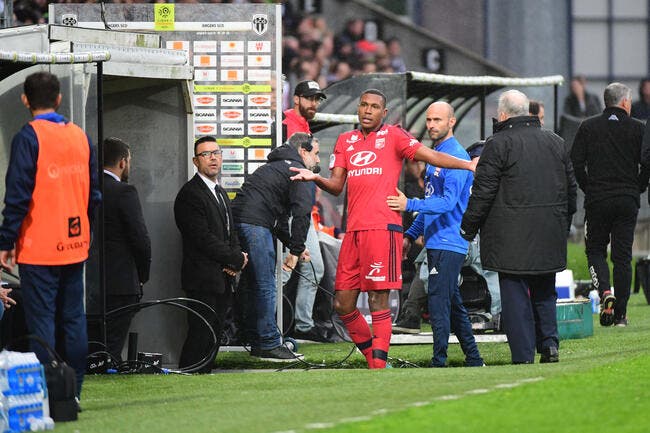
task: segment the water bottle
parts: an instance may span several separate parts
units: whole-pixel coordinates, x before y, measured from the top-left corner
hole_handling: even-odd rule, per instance
[[[594,289],[589,292],[589,298],[591,302],[592,313],[596,315],[599,311],[600,300],[599,296],[598,291]]]

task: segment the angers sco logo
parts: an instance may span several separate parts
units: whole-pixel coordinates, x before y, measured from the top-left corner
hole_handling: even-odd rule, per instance
[[[72,217],[68,218],[68,237],[77,237],[81,235],[81,223],[80,218],[81,217],[77,216],[76,217]]]

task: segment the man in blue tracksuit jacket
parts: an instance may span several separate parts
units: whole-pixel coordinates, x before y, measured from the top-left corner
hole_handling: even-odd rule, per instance
[[[463,305],[459,289],[459,276],[469,243],[460,236],[460,224],[469,199],[473,176],[470,171],[439,168],[427,164],[425,174],[425,199],[408,199],[398,189],[398,196],[388,196],[387,203],[392,210],[418,212],[416,219],[404,235],[404,251],[409,251],[412,241],[424,234],[429,269],[428,288],[428,303],[434,342],[431,367],[442,367],[446,366],[448,341],[450,330],[457,336],[466,358],[465,366],[484,366],[476,344],[467,312]],[[453,135],[453,127],[456,121],[453,108],[447,102],[435,102],[428,107],[426,114],[426,125],[435,150],[447,153],[455,157],[468,160],[469,156]]]

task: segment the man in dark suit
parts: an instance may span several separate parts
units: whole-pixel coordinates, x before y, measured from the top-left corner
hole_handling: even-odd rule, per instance
[[[198,372],[207,373],[211,371],[218,350],[218,341],[223,330],[226,310],[232,301],[234,275],[247,264],[247,254],[241,251],[234,224],[228,196],[218,183],[218,177],[222,164],[222,153],[214,137],[200,137],[195,143],[193,161],[198,173],[183,186],[176,197],[174,208],[176,224],[182,236],[183,244],[183,259],[181,273],[182,287],[186,292],[188,297],[201,301],[208,305],[216,312],[216,316],[204,308],[191,306],[208,321],[216,334],[217,347],[214,347],[213,336],[203,321],[192,313],[188,313],[188,330],[178,366],[184,368],[197,365],[211,353],[213,357]]]
[[[138,303],[142,296],[142,288],[149,278],[151,258],[151,244],[143,216],[142,209],[136,188],[128,183],[131,161],[130,149],[128,144],[118,138],[111,137],[104,140],[104,205],[105,253],[106,312],[128,305]],[[128,310],[107,316],[106,336],[107,340],[107,351],[119,360],[134,312]]]

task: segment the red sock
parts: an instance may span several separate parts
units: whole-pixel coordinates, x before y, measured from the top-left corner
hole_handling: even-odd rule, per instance
[[[339,316],[345,325],[352,340],[366,358],[370,369],[373,365],[372,352],[373,347],[372,338],[369,326],[357,308],[353,312]]]
[[[388,309],[371,313],[372,319],[372,334],[373,332],[372,348],[373,368],[381,369],[385,368],[389,349],[392,332],[392,322],[390,312]]]

